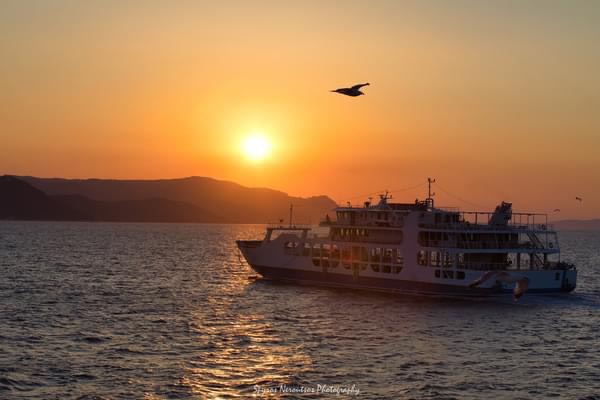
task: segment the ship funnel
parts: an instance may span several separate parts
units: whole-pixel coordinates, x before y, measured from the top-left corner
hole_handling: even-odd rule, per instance
[[[489,221],[489,225],[498,226],[506,226],[510,220],[512,216],[512,203],[508,203],[503,201],[499,206],[497,206],[494,212]]]

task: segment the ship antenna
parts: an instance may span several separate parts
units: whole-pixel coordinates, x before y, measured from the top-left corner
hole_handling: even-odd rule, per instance
[[[435,194],[435,192],[432,192],[431,189],[432,183],[435,183],[435,179],[429,178],[428,179],[428,197],[426,201],[427,205],[431,208],[433,208],[434,204],[433,197]]]
[[[292,224],[293,208],[293,203],[290,203],[289,221],[289,227],[292,228]]]

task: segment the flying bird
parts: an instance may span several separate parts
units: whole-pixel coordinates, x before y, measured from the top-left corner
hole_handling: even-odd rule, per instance
[[[353,97],[358,97],[356,96],[364,95],[365,94],[359,90],[363,87],[371,84],[368,83],[364,83],[366,84],[358,84],[348,88],[341,88],[334,90],[330,91],[337,93]]]
[[[557,208],[557,209],[552,210],[555,212],[560,212],[560,209]]]
[[[574,198],[580,202],[582,202],[582,198],[578,197],[576,197]]]

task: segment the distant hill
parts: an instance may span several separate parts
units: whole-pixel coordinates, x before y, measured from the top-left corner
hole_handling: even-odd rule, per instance
[[[51,197],[56,201],[67,206],[78,214],[86,216],[85,220],[98,221],[145,222],[200,222],[205,223],[232,222],[224,218],[216,215],[197,206],[186,203],[157,198],[153,199],[109,202],[93,200],[79,195],[56,195]]]
[[[589,220],[565,220],[553,222],[553,225],[556,230],[575,231],[600,231],[600,219],[593,219]]]
[[[6,219],[47,220],[77,220],[89,218],[86,214],[79,212],[56,200],[42,191],[33,187],[27,183],[21,180],[11,176],[0,176],[0,219]]]
[[[249,188],[230,182],[201,177],[158,180],[111,180],[95,179],[81,180],[53,178],[19,177],[9,177],[5,176],[0,184],[0,198],[14,189],[3,181],[18,181],[30,187],[29,191],[34,190],[38,197],[38,202],[52,205],[61,209],[63,214],[47,213],[61,218],[29,218],[22,211],[16,216],[14,206],[0,209],[0,218],[29,219],[68,219],[106,221],[182,222],[264,223],[288,218],[290,204],[294,204],[294,220],[298,223],[316,222],[337,205],[327,196],[321,196],[306,198],[292,197],[283,192],[262,188]],[[31,215],[37,214],[31,209]]]

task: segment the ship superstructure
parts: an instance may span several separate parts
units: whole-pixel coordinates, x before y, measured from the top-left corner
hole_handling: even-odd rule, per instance
[[[376,205],[368,201],[361,205],[335,208],[335,218],[326,217],[320,225],[328,229],[328,235],[317,235],[311,226],[281,225],[268,225],[264,240],[241,240],[236,243],[250,266],[265,278],[291,282],[407,293],[482,295],[512,293],[519,298],[524,292],[533,293],[571,292],[576,286],[577,272],[574,266],[560,260],[560,250],[557,234],[548,223],[547,214],[513,213],[511,203],[503,202],[492,212],[470,212],[435,207],[429,179],[428,198],[412,203],[392,203],[388,193],[382,194]]]

